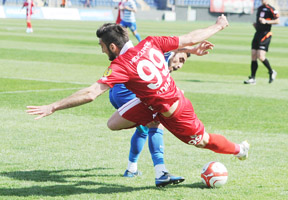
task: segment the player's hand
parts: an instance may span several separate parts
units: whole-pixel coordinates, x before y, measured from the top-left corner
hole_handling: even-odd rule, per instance
[[[267,23],[266,19],[260,17],[259,20],[260,23],[262,24],[266,24]]]
[[[216,22],[216,24],[220,25],[222,29],[226,28],[229,24],[227,19],[226,16],[225,17],[223,13],[221,16],[219,16]]]
[[[213,49],[214,45],[211,43],[207,41],[203,41],[197,45],[196,50],[194,54],[198,56],[202,56],[207,54],[209,53],[208,51],[209,49]]]
[[[37,120],[50,115],[54,113],[55,111],[54,112],[53,107],[50,103],[50,105],[36,106],[27,106],[27,108],[26,112],[30,115],[40,115],[34,119]]]

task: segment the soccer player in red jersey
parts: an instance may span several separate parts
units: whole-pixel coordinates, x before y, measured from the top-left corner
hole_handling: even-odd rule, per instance
[[[26,9],[26,19],[27,27],[26,32],[28,33],[32,33],[33,31],[31,21],[31,17],[33,13],[32,9],[34,6],[33,0],[27,0],[23,3],[22,10],[24,7],[28,7]]]
[[[184,177],[172,175],[168,170],[165,165],[164,158],[164,154],[163,127],[161,124],[153,123],[153,127],[149,125],[149,127],[139,126],[136,128],[134,133],[131,139],[130,146],[128,165],[125,171],[123,176],[132,178],[143,174],[139,170],[138,172],[137,162],[141,152],[145,144],[146,140],[148,140],[149,151],[153,162],[155,173],[155,183],[156,187],[164,187],[170,184],[178,184],[184,181],[186,179]],[[208,54],[208,50],[213,48],[214,45],[207,41],[203,41],[197,45],[192,48],[179,49],[179,50],[171,52],[164,53],[165,62],[167,62],[170,73],[181,68],[190,54],[194,54],[200,56]],[[112,105],[117,109],[136,97],[134,93],[127,89],[124,84],[115,84],[109,91],[109,98]]]
[[[209,149],[217,153],[234,155],[242,161],[248,157],[249,144],[245,141],[240,144],[233,143],[221,135],[208,133],[206,132],[203,124],[197,117],[190,101],[186,98],[181,90],[177,88],[175,83],[169,72],[167,64],[164,58],[164,53],[170,51],[191,46],[196,44],[212,36],[229,25],[225,16],[223,15],[218,17],[216,23],[206,28],[193,31],[185,35],[169,37],[164,36],[148,37],[134,47],[131,44],[126,29],[119,25],[115,24],[105,24],[97,30],[97,36],[103,53],[107,54],[111,63],[104,74],[103,77],[89,87],[81,90],[61,100],[48,105],[38,106],[27,106],[27,113],[33,115],[39,115],[37,119],[50,115],[56,111],[82,105],[91,102],[106,91],[115,84],[120,83],[124,83],[127,88],[136,94],[136,98],[126,103],[115,112],[108,121],[107,125],[112,130],[119,130],[134,127],[140,125],[145,125],[154,121],[158,121],[173,134],[182,141],[187,144],[202,148]]]

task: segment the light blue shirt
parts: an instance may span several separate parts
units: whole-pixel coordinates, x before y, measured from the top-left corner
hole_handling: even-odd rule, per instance
[[[136,22],[136,20],[134,12],[133,12],[129,10],[124,9],[123,11],[122,20],[126,22]],[[136,4],[134,1],[135,0],[129,0],[123,3],[124,8],[125,7],[128,7],[132,9],[137,9]]]

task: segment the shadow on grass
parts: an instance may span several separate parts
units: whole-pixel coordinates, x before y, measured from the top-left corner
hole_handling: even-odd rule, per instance
[[[16,188],[11,188],[11,186],[6,188],[0,188],[0,196],[16,196],[20,197],[35,196],[49,196],[53,197],[60,196],[67,196],[81,194],[87,194],[91,193],[100,194],[125,193],[133,191],[152,190],[160,190],[154,186],[140,187],[131,187],[119,184],[114,184],[102,182],[86,181],[70,181],[66,178],[79,178],[103,176],[104,177],[119,177],[123,175],[109,175],[101,173],[101,176],[92,171],[106,170],[109,168],[94,168],[90,169],[61,170],[60,170],[54,170],[50,171],[46,170],[22,171],[8,172],[4,172],[0,173],[0,176],[4,176],[15,179],[23,181],[31,181],[45,183],[45,185],[41,186],[36,186]],[[200,183],[195,183],[191,184],[181,184],[172,186],[168,186],[162,189],[178,187],[199,188],[206,188]],[[46,186],[46,182],[54,182],[57,184]]]
[[[217,83],[228,84],[232,85],[230,84],[235,84],[239,85],[237,84],[242,83],[240,79],[239,82],[225,81],[216,81],[210,80],[212,81],[208,80],[210,81],[204,80],[181,80],[187,82],[203,83]]]
[[[90,174],[88,173],[92,171],[107,170],[110,168],[94,168],[90,169],[84,169],[54,170],[49,171],[47,170],[38,170],[24,171],[4,172],[0,173],[0,175],[19,180],[29,181],[42,182],[56,182],[61,183],[70,182],[65,179],[70,178],[76,177],[81,178],[89,177],[102,176],[110,176],[108,175],[100,175]],[[74,172],[73,175],[69,172]],[[85,173],[87,174],[82,174]]]
[[[210,189],[208,188],[201,182],[194,182],[196,183],[188,184],[182,184],[177,186],[180,187],[193,188],[198,189]]]

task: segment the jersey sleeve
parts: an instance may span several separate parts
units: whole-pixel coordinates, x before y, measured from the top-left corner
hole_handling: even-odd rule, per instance
[[[279,12],[277,10],[273,9],[272,13],[273,15],[273,19],[278,19],[279,17]]]
[[[130,2],[130,7],[133,9],[137,9],[136,3],[133,1]]]
[[[116,64],[111,64],[105,71],[103,75],[97,82],[101,83],[106,84],[111,88],[116,84],[120,83],[124,83],[128,81],[129,80],[129,76],[128,75],[127,70],[123,69],[125,68],[121,66]]]
[[[266,6],[269,11],[270,11],[269,18],[273,20],[276,19],[280,18],[279,17],[279,12],[273,7],[269,5]]]
[[[177,49],[179,46],[179,37],[173,36],[154,36],[149,38],[154,41],[154,44],[160,48],[164,53],[167,52]]]

